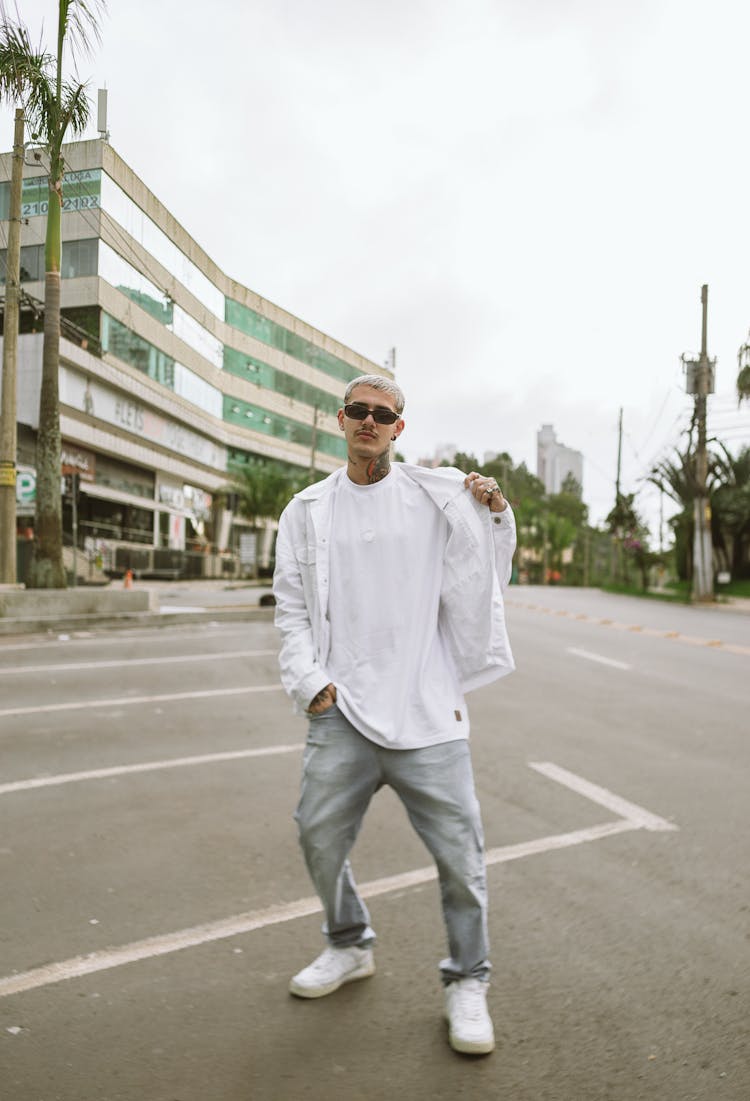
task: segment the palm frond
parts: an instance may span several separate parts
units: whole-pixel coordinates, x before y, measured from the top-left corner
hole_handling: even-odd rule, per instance
[[[24,100],[39,87],[46,85],[51,86],[55,64],[53,56],[41,48],[32,45],[28,29],[25,25],[8,20],[2,10],[2,22],[0,22],[0,99],[11,100]]]
[[[106,12],[106,0],[59,0],[59,32],[70,48],[74,63],[79,55],[90,55],[94,46],[101,41],[100,19]]]
[[[56,130],[58,112],[54,87],[50,81],[30,86],[24,102],[24,108],[27,124],[31,133],[45,145],[49,145]]]
[[[61,115],[59,128],[60,144],[64,141],[68,127],[74,135],[83,133],[91,116],[91,106],[86,94],[87,83],[70,84],[66,83],[62,89]]]

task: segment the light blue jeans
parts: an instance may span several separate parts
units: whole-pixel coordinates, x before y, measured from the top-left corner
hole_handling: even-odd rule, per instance
[[[471,976],[487,981],[489,974],[487,920],[487,897],[482,824],[475,790],[468,742],[463,739],[412,750],[383,749],[360,734],[335,705],[321,715],[311,717],[303,763],[301,791],[295,818],[307,867],[325,911],[324,932],[333,946],[368,945],[375,941],[368,911],[356,888],[348,857],[373,794],[386,783],[394,790],[404,805],[410,820],[437,864],[450,957],[439,964],[444,983]]]

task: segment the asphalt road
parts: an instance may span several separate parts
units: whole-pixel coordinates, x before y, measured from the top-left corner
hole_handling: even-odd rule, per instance
[[[287,978],[319,952],[321,919],[297,850],[292,813],[305,730],[277,685],[275,632],[265,612],[239,621],[91,633],[67,638],[0,640],[0,870],[3,885],[0,942],[0,1096],[6,1101],[355,1101],[505,1098],[526,1101],[749,1101],[750,897],[748,885],[750,617],[740,614],[643,602],[572,590],[513,589],[508,612],[518,672],[470,697],[472,744],[488,849],[494,972],[490,1000],[499,1046],[488,1059],[458,1057],[447,1047],[437,969],[445,942],[429,859],[390,791],[377,794],[354,852],[355,873],[367,890],[377,933],[377,975],[320,1001],[302,1002],[287,995]]]

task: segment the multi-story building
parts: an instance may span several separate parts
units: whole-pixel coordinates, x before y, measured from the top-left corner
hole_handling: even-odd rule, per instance
[[[572,476],[581,490],[583,483],[583,455],[578,451],[569,448],[557,441],[553,426],[545,423],[537,433],[537,476],[543,482],[546,492],[554,494],[560,493],[567,477]]]
[[[226,488],[232,468],[255,459],[286,464],[298,473],[314,469],[320,477],[345,461],[345,446],[334,418],[346,383],[361,373],[392,374],[225,275],[104,139],[67,145],[62,224],[62,331],[60,373],[60,413],[64,474],[80,475],[76,514],[79,546],[114,570],[127,562],[143,572],[182,563],[189,550],[205,555],[193,573],[236,572],[240,549],[249,561],[256,552],[249,525],[227,507]],[[18,510],[21,529],[33,519],[34,459],[41,377],[47,177],[42,166],[24,168],[21,256],[22,303],[18,369]],[[0,183],[0,244],[7,242],[9,183]],[[0,179],[10,180],[11,154],[0,155]],[[72,533],[72,502],[64,500],[64,529]],[[0,270],[4,282],[6,253],[0,251]]]

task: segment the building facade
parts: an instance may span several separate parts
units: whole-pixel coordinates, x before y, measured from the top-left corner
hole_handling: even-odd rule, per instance
[[[199,576],[234,571],[268,555],[269,538],[258,544],[248,522],[238,517],[225,493],[232,469],[252,461],[280,463],[299,474],[314,470],[319,478],[343,463],[347,454],[335,419],[345,385],[360,373],[392,374],[225,275],[105,140],[93,140],[66,145],[62,237],[62,333],[60,370],[61,474],[70,476],[62,514],[68,543],[76,527],[78,548],[114,573],[128,563],[138,572],[175,573],[188,554],[201,555],[189,571]],[[25,167],[22,203],[21,273],[22,295],[18,373],[18,514],[22,531],[33,521],[34,457],[41,380],[47,178],[42,167]],[[7,242],[9,183],[0,183],[0,244]],[[0,180],[10,180],[10,153],[0,156]],[[0,249],[0,271],[4,283],[6,252]]]
[[[537,477],[543,482],[546,493],[559,494],[567,478],[572,475],[581,491],[583,484],[583,455],[578,451],[569,448],[557,441],[553,426],[545,423],[537,433]]]

